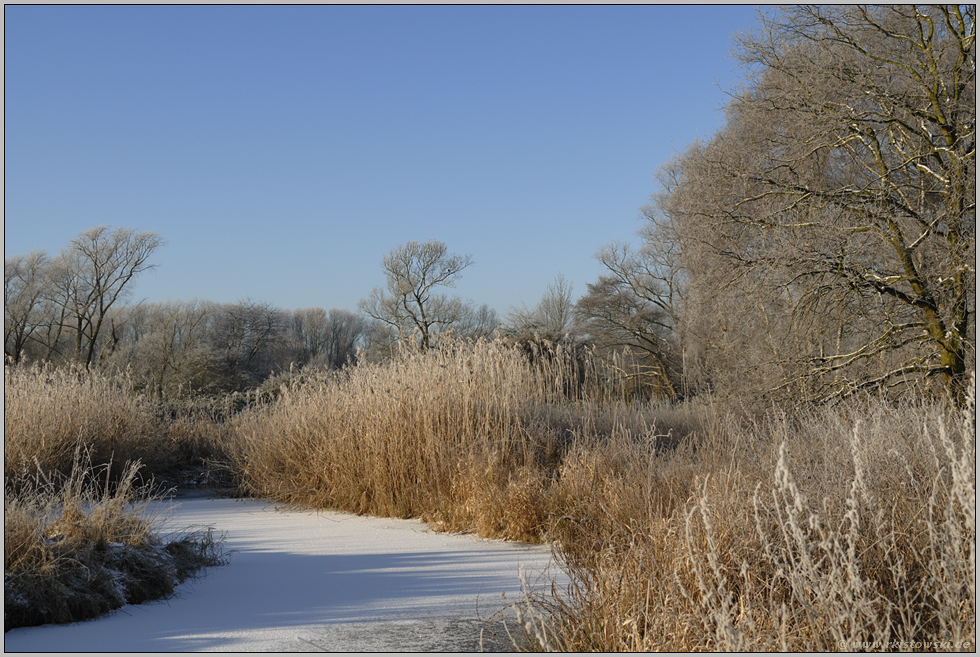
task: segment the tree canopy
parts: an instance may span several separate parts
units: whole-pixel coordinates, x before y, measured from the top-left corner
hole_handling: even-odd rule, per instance
[[[732,94],[723,128],[711,139],[694,143],[661,171],[662,192],[655,196],[640,254],[606,249],[600,257],[610,273],[591,287],[586,311],[649,343],[671,321],[676,349],[684,350],[685,375],[717,390],[753,387],[762,394],[828,399],[865,389],[901,387],[913,380],[940,381],[946,392],[961,401],[970,363],[975,361],[975,218],[976,166],[975,7],[955,6],[795,6],[763,13],[759,31],[738,38],[736,52],[747,72],[746,86]],[[661,255],[672,254],[666,268]]]

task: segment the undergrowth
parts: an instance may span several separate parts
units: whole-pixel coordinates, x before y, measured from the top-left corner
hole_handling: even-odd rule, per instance
[[[555,520],[550,531],[555,554],[572,581],[565,591],[527,591],[520,616],[537,649],[568,651],[936,651],[974,651],[976,626],[975,415],[972,395],[969,408],[959,416],[938,403],[899,407],[871,399],[834,409],[819,409],[793,419],[771,418],[748,432],[735,426],[701,439],[690,457],[628,454],[635,471],[622,477],[601,461],[622,458],[622,447],[611,446],[567,462],[561,485],[579,481],[573,509]]]

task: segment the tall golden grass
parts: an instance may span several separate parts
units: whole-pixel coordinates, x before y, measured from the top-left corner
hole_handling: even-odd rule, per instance
[[[705,402],[694,404],[624,403],[614,390],[602,390],[600,366],[596,362],[541,358],[532,362],[504,343],[459,344],[424,354],[406,351],[390,362],[358,367],[283,389],[276,402],[240,415],[233,423],[233,459],[246,490],[290,505],[339,508],[361,513],[429,519],[436,527],[520,540],[549,540],[573,584],[558,596],[530,594],[522,613],[548,647],[564,650],[856,650],[868,647],[969,648],[975,627],[975,436],[970,418],[958,420],[941,402],[899,406],[876,398],[757,421]]]
[[[98,454],[124,454],[164,463],[220,454],[243,492],[287,505],[426,519],[436,528],[525,541],[548,540],[571,581],[566,590],[530,591],[518,609],[534,647],[564,650],[973,650],[975,639],[975,414],[972,400],[965,414],[927,400],[899,405],[880,399],[855,400],[836,406],[752,418],[706,400],[680,403],[638,400],[626,377],[614,378],[596,359],[554,348],[529,354],[499,341],[449,342],[425,354],[406,349],[387,362],[298,377],[263,402],[218,423],[198,415],[161,418],[121,381],[37,369],[8,380],[5,476],[45,462],[50,472],[62,472],[76,445],[93,443]]]
[[[215,455],[219,448],[222,426],[214,421],[206,409],[162,414],[162,407],[138,392],[132,379],[124,373],[108,374],[75,366],[56,368],[48,366],[4,367],[4,480],[15,481],[23,471],[66,477],[72,472],[74,453],[82,447],[96,466],[111,466],[110,481],[120,477],[125,464],[140,461],[141,467],[136,477],[176,479],[178,470]]]
[[[975,650],[975,409],[971,406],[960,417],[942,405],[923,403],[899,408],[876,399],[746,426],[728,418],[672,454],[638,453],[634,445],[611,442],[567,461],[560,479],[576,506],[551,528],[556,553],[572,580],[568,589],[553,596],[529,591],[520,615],[538,648],[581,651],[716,650],[865,651],[929,650],[970,651]]]
[[[170,474],[210,433],[190,430],[185,417],[168,424],[161,421],[154,407],[135,391],[126,376],[107,376],[78,368],[6,367],[4,373],[5,420],[4,443],[4,569],[5,629],[34,624],[72,622],[97,616],[126,604],[171,595],[175,585],[203,566],[221,563],[219,544],[207,532],[174,537],[165,544],[155,534],[155,518],[145,511],[154,494],[153,474]]]
[[[72,471],[74,453],[80,445],[90,453],[94,463],[116,462],[118,468],[128,460],[134,461],[141,455],[146,457],[159,451],[146,443],[157,443],[160,425],[154,420],[152,408],[135,393],[127,378],[120,376],[108,376],[76,367],[5,367],[4,374],[4,467],[5,481],[25,470],[67,475]]]
[[[543,497],[565,449],[573,442],[636,419],[626,408],[589,399],[589,372],[578,372],[576,362],[560,353],[531,367],[522,353],[499,342],[482,342],[470,346],[460,341],[423,354],[406,348],[393,360],[320,375],[295,386],[286,386],[272,404],[238,415],[230,424],[235,437],[228,449],[247,492],[293,505],[331,508],[396,517],[423,517],[448,530],[476,530],[487,536],[540,541],[546,526],[547,505]],[[575,380],[578,399],[569,399],[569,382]]]

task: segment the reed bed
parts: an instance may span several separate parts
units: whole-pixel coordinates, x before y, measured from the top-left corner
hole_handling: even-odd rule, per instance
[[[88,481],[86,490],[132,497],[134,472],[159,472],[162,465],[221,460],[242,494],[268,498],[283,505],[427,519],[434,528],[523,541],[548,541],[571,583],[560,591],[529,590],[516,608],[532,648],[581,651],[698,650],[975,650],[975,391],[965,412],[935,401],[894,403],[872,398],[754,418],[706,399],[684,403],[641,399],[635,386],[590,354],[556,347],[516,348],[503,342],[447,342],[425,354],[406,348],[386,362],[284,378],[278,390],[264,389],[265,400],[233,413],[159,413],[122,380],[70,371],[10,370],[6,374],[5,503],[7,553],[50,574],[74,558],[61,551],[45,553],[57,528],[77,521],[78,508],[97,508],[96,497],[68,481]],[[93,546],[138,543],[149,535],[146,526],[109,514],[132,538],[108,538],[110,530],[84,531],[75,553],[100,554]],[[114,475],[118,455],[156,462],[155,468],[132,466]],[[80,480],[75,457],[80,445],[89,445],[92,462]],[[90,485],[98,471],[103,489]]]
[[[486,536],[541,541],[547,524],[547,491],[568,446],[577,440],[643,420],[626,407],[600,403],[591,397],[589,380],[595,380],[594,370],[557,351],[530,367],[527,356],[501,342],[482,342],[473,345],[457,342],[423,354],[406,348],[391,361],[322,374],[294,386],[285,386],[272,404],[238,415],[231,423],[234,439],[228,451],[246,492],[295,506],[338,509],[394,517],[424,517],[441,529],[477,531]],[[577,381],[572,398],[568,384]]]
[[[875,399],[745,426],[728,420],[673,454],[641,453],[631,443],[611,443],[566,460],[560,483],[574,504],[550,529],[556,555],[572,579],[567,591],[528,591],[519,613],[527,635],[539,649],[583,651],[713,650],[728,651],[975,651],[975,463],[975,414],[972,395],[970,407],[960,415],[941,405],[924,403],[899,408]]]
[[[221,563],[220,542],[206,532],[190,533],[161,540],[155,532],[156,518],[147,513],[147,503],[161,491],[153,476],[171,476],[201,454],[202,444],[213,444],[215,430],[201,421],[186,417],[163,421],[157,408],[136,392],[127,377],[105,375],[79,368],[6,367],[4,374],[5,420],[4,443],[4,569],[5,629],[28,625],[72,622],[98,616],[125,604],[169,596],[175,585],[202,567]]]
[[[390,516],[427,518],[436,528],[521,540],[549,540],[572,584],[564,591],[532,591],[518,608],[532,647],[574,651],[972,649],[975,629],[975,439],[973,406],[961,417],[939,402],[895,403],[870,398],[841,405],[753,419],[706,401],[688,403],[624,402],[616,383],[603,389],[601,365],[588,358],[532,357],[504,343],[457,344],[424,354],[407,350],[387,363],[363,366],[284,387],[275,402],[240,415],[233,422],[233,463],[247,492],[291,505],[325,507]]]
[[[83,446],[95,463],[116,463],[117,477],[122,464],[142,457],[144,464],[158,454],[159,425],[155,420],[152,408],[134,392],[130,381],[125,376],[108,376],[76,367],[21,367],[5,367],[4,376],[4,470],[5,480],[14,480],[24,471],[67,476],[72,472],[74,453]]]
[[[23,472],[40,473],[65,479],[72,471],[74,454],[81,447],[95,467],[111,466],[110,481],[118,480],[126,463],[141,462],[137,479],[177,483],[181,472],[192,466],[203,466],[206,460],[220,458],[223,426],[212,408],[165,407],[151,401],[138,391],[134,381],[125,373],[104,373],[75,366],[56,368],[48,366],[17,366],[4,368],[4,481],[17,482]]]

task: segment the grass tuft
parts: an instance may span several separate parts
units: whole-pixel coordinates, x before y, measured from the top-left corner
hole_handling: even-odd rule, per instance
[[[172,595],[176,585],[204,567],[224,563],[219,543],[209,531],[180,535],[165,543],[158,539],[153,530],[155,518],[148,512],[149,494],[135,485],[140,463],[127,464],[115,485],[110,486],[106,476],[110,467],[92,467],[89,455],[80,449],[75,454],[72,469],[66,479],[37,471],[30,479],[21,475],[15,489],[5,488],[4,513],[4,567],[5,629],[49,623],[67,623],[96,617],[126,604],[135,604]]]

